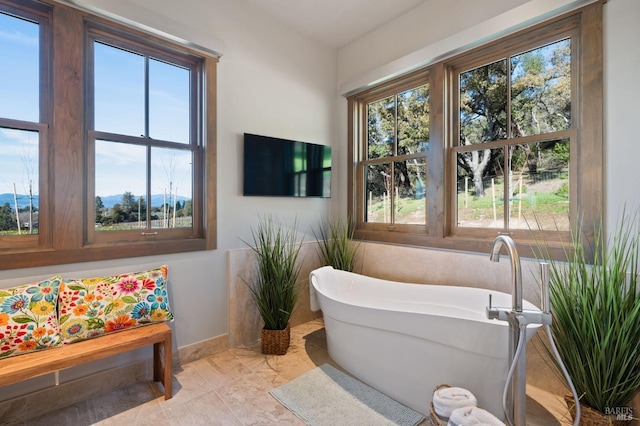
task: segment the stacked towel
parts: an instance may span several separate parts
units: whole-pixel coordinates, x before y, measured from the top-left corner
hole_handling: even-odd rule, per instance
[[[455,387],[441,387],[435,391],[432,399],[435,411],[440,417],[448,418],[451,416],[453,411],[459,408],[476,406],[477,401],[474,395],[469,391],[463,388]]]
[[[483,425],[492,426],[504,426],[505,424],[492,414],[486,410],[473,406],[464,407],[453,410],[449,419],[448,426],[479,426]]]

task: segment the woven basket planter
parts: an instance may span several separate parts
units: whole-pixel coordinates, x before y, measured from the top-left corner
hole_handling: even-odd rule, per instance
[[[290,327],[288,323],[287,326],[284,330],[270,330],[263,328],[261,331],[261,350],[262,354],[275,355],[285,355],[290,345]]]
[[[580,426],[626,426],[630,424],[632,420],[618,420],[616,415],[607,415],[591,408],[583,404],[580,405],[581,411]],[[575,419],[575,400],[572,394],[567,394],[564,398],[573,419]]]

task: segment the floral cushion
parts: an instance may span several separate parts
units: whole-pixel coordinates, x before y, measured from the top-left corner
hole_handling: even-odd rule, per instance
[[[112,276],[66,281],[61,284],[59,310],[60,333],[65,343],[70,343],[103,334],[152,323],[174,320],[169,305],[166,287],[167,275],[167,265],[146,271]]]
[[[62,343],[59,335],[56,311],[56,306],[61,277],[53,277],[51,279],[7,289],[0,290],[0,358],[6,357],[58,346]]]

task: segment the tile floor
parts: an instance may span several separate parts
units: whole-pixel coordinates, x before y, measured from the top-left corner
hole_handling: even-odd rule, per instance
[[[269,390],[287,382],[324,363],[330,363],[337,367],[327,354],[326,341],[322,320],[316,320],[292,328],[292,342],[288,353],[283,356],[263,356],[258,348],[246,348],[232,349],[182,366],[174,371],[174,397],[167,401],[162,398],[162,386],[151,382],[140,382],[76,404],[48,415],[25,422],[24,425],[68,425],[72,426],[93,425],[232,425],[303,425],[302,421],[292,414],[268,394]],[[529,390],[527,425],[542,426],[561,424],[555,419],[562,416],[563,403],[555,396],[535,388]],[[429,426],[429,420],[424,420],[423,425]]]

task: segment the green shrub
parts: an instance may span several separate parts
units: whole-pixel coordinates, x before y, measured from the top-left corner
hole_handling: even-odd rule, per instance
[[[300,272],[300,267],[297,263],[302,241],[296,242],[297,233],[295,222],[291,228],[287,229],[279,222],[270,216],[260,220],[256,230],[252,229],[253,245],[246,242],[257,255],[258,263],[258,273],[255,282],[248,285],[259,312],[265,324],[265,328],[271,330],[284,330],[288,324],[297,300],[298,290],[296,283]]]
[[[323,263],[337,269],[353,272],[355,265],[355,256],[360,243],[353,242],[354,229],[350,227],[349,221],[338,218],[334,219],[329,219],[325,217],[319,226],[318,232],[314,229],[312,230],[318,244],[318,251]]]

